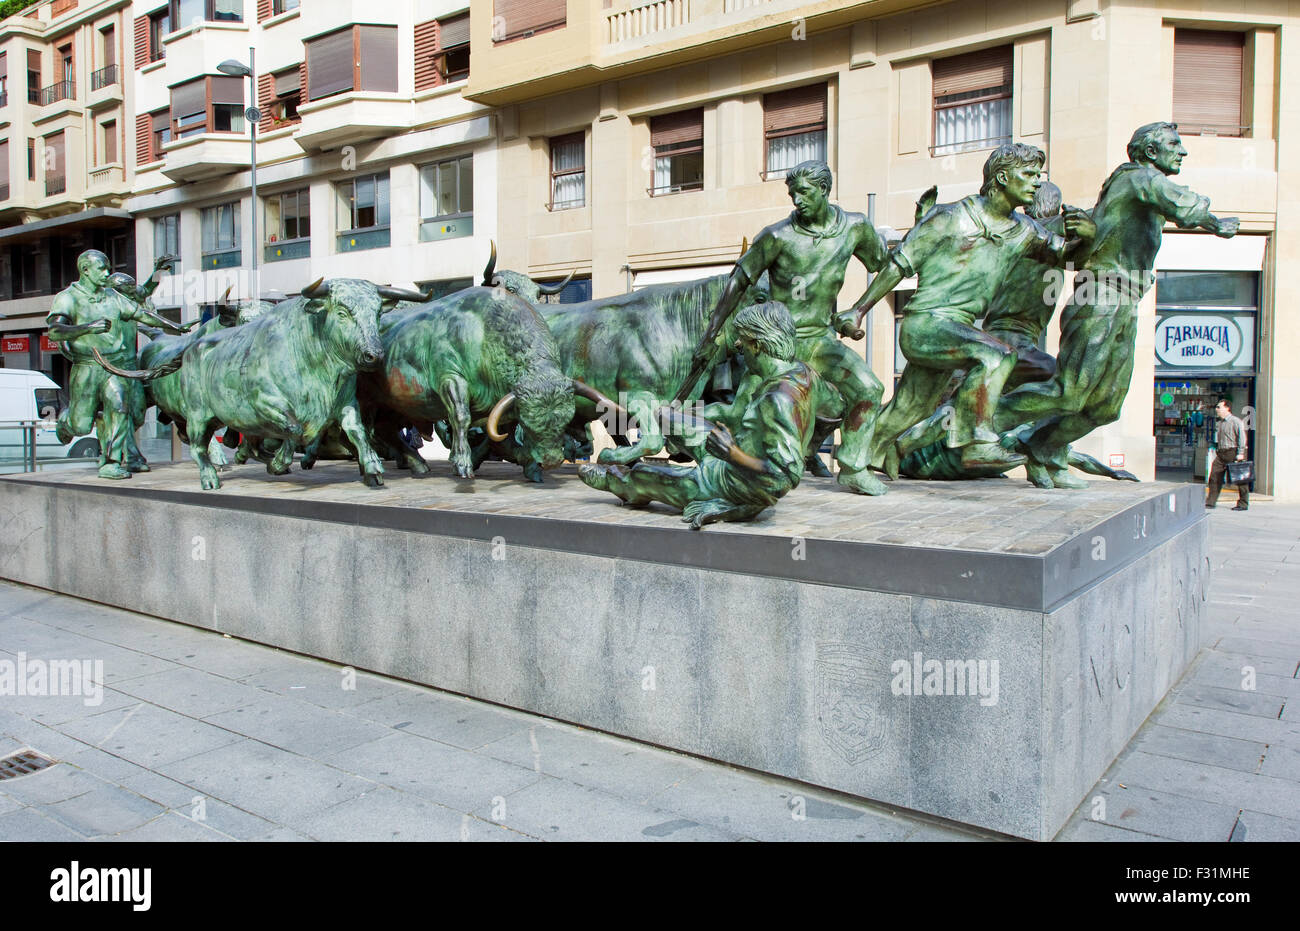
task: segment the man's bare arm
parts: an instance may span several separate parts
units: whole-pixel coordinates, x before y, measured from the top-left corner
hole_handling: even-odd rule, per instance
[[[851,309],[837,316],[835,320],[836,329],[840,334],[853,339],[865,339],[863,320],[872,307],[877,303],[906,277],[904,271],[896,261],[891,261],[882,272],[876,276],[864,294]]]
[[[696,384],[716,362],[722,351],[715,343],[728,319],[737,308],[750,283],[748,276],[738,265],[732,272],[725,289],[710,319],[703,336],[693,356],[689,373],[679,388],[674,400],[684,401],[691,393]]]

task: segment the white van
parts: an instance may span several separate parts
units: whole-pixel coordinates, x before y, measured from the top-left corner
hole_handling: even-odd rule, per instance
[[[39,421],[36,431],[36,455],[38,460],[52,458],[99,459],[99,442],[94,436],[77,438],[70,444],[59,443],[54,425],[60,409],[66,405],[66,393],[44,373],[29,370],[0,368],[0,466],[21,464],[24,446],[22,431],[15,421]]]

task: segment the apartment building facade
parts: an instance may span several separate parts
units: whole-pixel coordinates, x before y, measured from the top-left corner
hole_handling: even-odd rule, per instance
[[[486,262],[497,221],[494,117],[490,108],[461,97],[470,65],[468,0],[397,0],[382,3],[327,0],[137,0],[131,6],[136,86],[131,115],[136,173],[128,207],[136,217],[136,250],[142,275],[161,254],[179,255],[179,265],[154,298],[160,309],[178,319],[190,319],[231,289],[232,298],[291,295],[319,277],[357,277],[402,287],[420,283],[445,290],[466,286]],[[255,101],[260,117],[256,125],[257,197],[252,196],[249,106]],[[229,60],[252,67],[255,75],[226,74],[218,67]]]
[[[1189,153],[1178,181],[1211,198],[1215,213],[1241,217],[1241,234],[1233,240],[1169,228],[1157,264],[1158,282],[1142,303],[1134,372],[1122,417],[1078,444],[1087,452],[1149,478],[1192,478],[1202,471],[1205,431],[1191,412],[1225,393],[1249,413],[1259,490],[1300,499],[1300,406],[1296,406],[1296,334],[1275,325],[1282,308],[1296,305],[1300,283],[1283,272],[1300,261],[1300,60],[1300,18],[1289,2],[1047,0],[958,2],[746,0],[604,0],[603,4],[539,0],[492,0],[492,15],[472,19],[473,68],[465,96],[498,109],[501,265],[549,279],[576,268],[597,295],[727,271],[745,239],[790,212],[783,171],[806,157],[822,157],[835,173],[833,200],[863,213],[874,202],[876,224],[904,231],[913,223],[914,201],[932,183],[947,202],[977,191],[987,153],[1000,142],[1023,140],[1046,150],[1048,171],[1069,203],[1090,208],[1136,126],[1158,120],[1178,121]],[[904,362],[896,346],[896,318],[916,282],[903,282],[889,306],[875,309],[861,350],[888,387]],[[866,289],[866,273],[853,267],[840,298],[846,308]],[[1177,342],[1189,329],[1212,336],[1193,347]],[[1051,325],[1045,348],[1055,352],[1058,328]]]
[[[45,371],[61,384],[66,383],[67,363],[45,336],[45,322],[52,296],[76,278],[75,258],[85,249],[96,248],[108,255],[115,270],[135,272],[134,223],[124,206],[132,182],[132,166],[124,145],[130,74],[121,68],[130,3],[126,0],[48,0],[0,22],[0,350],[4,366]]]

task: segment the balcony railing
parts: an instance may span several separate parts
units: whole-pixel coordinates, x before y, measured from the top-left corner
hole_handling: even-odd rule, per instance
[[[47,175],[45,179],[45,190],[46,196],[51,196],[64,193],[66,190],[66,175]]]
[[[606,42],[613,43],[654,33],[690,22],[690,0],[656,0],[633,8],[606,14],[607,24]]]
[[[62,100],[75,98],[75,80],[66,80],[40,90],[40,105],[46,106]]]
[[[119,79],[118,74],[118,67],[115,63],[93,72],[91,76],[92,90],[98,90],[118,83]]]

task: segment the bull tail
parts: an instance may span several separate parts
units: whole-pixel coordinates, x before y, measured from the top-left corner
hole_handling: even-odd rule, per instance
[[[91,349],[96,359],[103,368],[113,374],[135,380],[150,380],[159,378],[173,373],[180,369],[183,362],[183,354],[178,354],[172,359],[152,369],[140,370],[130,370],[118,368],[104,359],[98,348]]]

